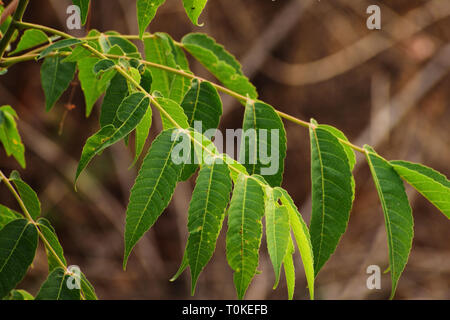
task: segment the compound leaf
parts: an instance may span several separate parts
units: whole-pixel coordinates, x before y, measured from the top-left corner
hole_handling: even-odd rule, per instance
[[[125,238],[125,250],[123,266],[126,267],[127,262],[130,252],[137,242],[143,235],[155,222],[169,203],[173,194],[182,166],[171,160],[172,152],[183,132],[176,129],[170,129],[164,131],[154,140],[148,153],[144,160],[135,183],[132,189],[126,215]]]
[[[259,250],[262,234],[262,225],[261,220],[264,214],[264,192],[258,181],[254,178],[239,174],[235,187],[228,212],[228,228],[226,240],[226,249],[227,259],[230,266],[234,271],[233,278],[239,300],[243,298],[247,289],[255,274],[258,265],[259,255]]]
[[[314,255],[314,262],[315,276],[317,274],[335,250],[342,235],[346,231],[352,205],[353,197],[352,176],[347,155],[339,140],[330,132],[312,123],[310,128],[311,150],[311,169],[312,191],[312,212],[310,228],[311,239]]]
[[[450,181],[445,176],[430,168],[420,164],[403,161],[390,161],[390,163],[398,174],[424,196],[450,219]]]
[[[231,184],[231,179],[228,167],[223,163],[214,162],[213,164],[202,166],[197,179],[196,184],[189,207],[188,216],[188,224],[189,236],[186,251],[191,273],[192,285],[192,294],[194,293],[197,280],[200,273],[212,257],[225,214],[225,210],[230,200]]]
[[[394,297],[399,278],[405,267],[412,247],[413,231],[413,219],[411,210],[405,190],[403,182],[391,164],[381,157],[369,146],[365,145],[366,156],[381,203],[383,209],[388,241],[390,270],[392,283],[391,299]]]
[[[0,230],[0,299],[5,296],[22,280],[26,273],[34,258],[38,241],[38,234],[35,226],[29,223],[24,219],[18,219],[9,223]]]

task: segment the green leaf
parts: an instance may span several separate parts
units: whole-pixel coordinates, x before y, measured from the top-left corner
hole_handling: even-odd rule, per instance
[[[104,73],[100,79],[97,78],[93,70],[94,66],[100,59],[93,57],[86,57],[81,59],[77,62],[79,71],[78,75],[81,86],[85,97],[86,109],[86,116],[89,116],[92,110],[94,104],[100,96],[106,89],[110,81],[115,75],[115,70],[110,70]]]
[[[258,95],[256,89],[242,73],[241,67],[236,58],[226,51],[223,46],[216,43],[215,40],[204,34],[198,33],[191,33],[182,38],[183,47],[191,54],[207,69],[228,88],[244,96],[248,96],[252,99],[256,99]]]
[[[315,279],[314,268],[314,262],[313,247],[311,241],[310,233],[305,222],[304,221],[294,202],[287,192],[286,190],[279,188],[275,188],[282,193],[281,201],[283,205],[287,207],[289,215],[289,222],[295,238],[298,247],[300,252],[306,276],[310,295],[310,299],[314,299],[314,283]]]
[[[82,272],[81,275],[80,284],[81,290],[83,295],[86,300],[98,300],[98,299],[96,295],[95,290],[91,283],[90,283],[86,277]]]
[[[243,298],[247,289],[255,274],[259,258],[259,249],[261,241],[262,231],[262,225],[261,220],[264,214],[264,193],[258,181],[254,178],[239,174],[237,182],[235,186],[228,213],[228,228],[226,242],[226,249],[227,259],[230,266],[234,271],[233,278],[239,300]]]
[[[443,175],[433,169],[420,164],[403,161],[390,161],[390,163],[401,177],[410,184],[440,210],[446,217],[450,219],[450,181]]]
[[[203,81],[199,83],[198,79],[193,79],[189,90],[186,94],[181,105],[187,117],[188,123],[190,127],[194,127],[197,120],[201,125],[201,129],[193,128],[199,130],[203,135],[208,129],[217,129],[222,113],[222,103],[219,95],[216,89],[208,82]],[[184,166],[180,179],[182,181],[189,179],[194,174],[198,167],[194,159],[195,153],[191,151],[191,163]]]
[[[278,202],[283,194],[276,189],[273,189],[269,187],[265,187],[265,210],[266,236],[267,246],[270,258],[271,259],[275,274],[275,280],[274,289],[278,286],[282,263],[285,257],[290,237],[289,214],[286,206],[281,206]]]
[[[149,134],[152,122],[152,109],[148,108],[143,118],[139,124],[136,128],[135,145],[135,157],[133,162],[133,166],[136,163],[140,156],[143,150],[144,146]]]
[[[241,174],[248,175],[248,173],[245,167],[240,163],[234,159],[232,158],[227,154],[222,154],[225,163],[227,163],[230,169],[230,175],[234,183],[236,183],[238,178],[238,175]]]
[[[50,111],[53,107],[56,102],[66,90],[69,86],[71,82],[74,77],[76,69],[76,64],[71,62],[62,62],[63,57],[58,56],[46,58],[43,63],[41,69],[41,81],[46,100],[46,111]]]
[[[149,107],[149,98],[144,95],[143,93],[137,92],[124,99],[119,107],[114,121],[115,125],[108,125],[102,128],[87,140],[82,152],[81,158],[77,170],[75,183],[81,173],[95,155],[127,136],[141,121]]]
[[[262,175],[269,184],[273,187],[280,186],[283,178],[284,164],[284,160],[286,156],[286,133],[282,121],[272,106],[261,102],[248,101],[245,111],[243,123],[243,131],[241,141],[239,160],[246,168],[249,173]]]
[[[70,38],[68,39],[64,39],[56,42],[46,48],[38,55],[37,60],[39,60],[47,56],[55,51],[56,51],[74,46],[79,44],[83,42],[82,40],[74,38]]]
[[[15,289],[11,291],[7,297],[3,298],[3,300],[14,300],[18,301],[27,300],[34,300],[34,298],[31,294],[24,290],[15,290]]]
[[[108,31],[108,32],[100,34],[98,41],[101,51],[104,53],[123,56],[124,55],[135,58],[140,59],[141,56],[136,46],[129,40],[123,37],[118,33],[114,31]]]
[[[101,108],[100,121],[101,128],[112,124],[116,115],[118,109],[122,101],[127,97],[129,92],[127,82],[125,78],[121,74],[117,73],[112,79],[106,91]]]
[[[12,55],[37,46],[48,42],[50,40],[47,36],[43,31],[35,29],[27,29],[22,36],[15,50],[8,55]]]
[[[137,17],[139,29],[139,35],[141,40],[146,29],[154,17],[158,8],[166,1],[164,0],[137,0],[136,4],[137,10]]]
[[[173,100],[165,98],[155,98],[156,101],[167,113],[179,126],[185,129],[189,127],[186,116],[181,106]],[[165,113],[160,112],[164,130],[176,127],[169,119]]]
[[[94,74],[96,74],[97,76],[98,73],[107,71],[113,68],[115,65],[114,61],[113,61],[109,59],[102,59],[95,64],[93,70]]]
[[[66,266],[66,261],[64,255],[63,249],[53,228],[48,220],[44,218],[40,218],[37,222],[40,230],[46,239],[53,251],[49,250],[46,246],[46,253],[47,255],[49,272],[51,272],[55,269],[61,266],[60,261]]]
[[[188,224],[189,236],[186,249],[191,273],[192,284],[191,291],[194,295],[197,280],[201,272],[211,258],[215,249],[217,238],[221,230],[226,208],[230,200],[231,184],[231,178],[227,165],[216,161],[210,165],[203,165],[198,176],[189,207],[188,216]]]
[[[46,280],[41,287],[35,299],[36,300],[80,300],[80,289],[74,288],[70,289],[68,285],[68,281],[70,281],[70,275],[65,273],[63,268],[56,268],[51,272]]]
[[[207,0],[183,0],[183,4],[186,12],[188,16],[194,25],[200,26],[204,25],[198,23],[198,19],[204,8],[206,4]]]
[[[41,206],[40,202],[36,193],[29,185],[19,178],[11,178],[10,181],[13,182],[27,210],[33,219],[37,219],[40,215],[41,211]]]
[[[90,4],[90,0],[72,0],[72,3],[80,8],[81,18],[82,25],[85,25],[88,16]]]
[[[327,130],[316,126],[313,122],[310,128],[311,150],[311,169],[312,191],[312,212],[310,228],[311,239],[314,255],[314,262],[315,276],[320,270],[335,250],[340,239],[347,227],[353,200],[352,176],[348,159],[346,152],[337,138]]]
[[[9,106],[2,106],[0,109],[0,113],[2,120],[0,124],[0,140],[4,147],[7,156],[13,155],[23,169],[25,166],[25,149],[18,131],[15,119],[17,118],[16,112]]]
[[[189,72],[189,67],[188,62],[183,51],[175,45],[171,37],[164,33],[155,33],[152,38],[147,38],[144,40],[146,60],[150,62],[176,69],[180,69]],[[190,84],[190,80],[184,76],[180,75],[154,67],[149,67],[153,77],[152,91],[159,91],[165,98],[169,98],[178,103],[181,103],[185,94],[188,89]]]
[[[179,267],[179,268],[175,274],[169,281],[172,282],[176,280],[184,271],[189,265],[189,262],[187,256],[187,251],[186,249],[188,244],[187,243],[183,256],[182,261]]]
[[[0,230],[6,225],[12,221],[18,219],[22,218],[22,215],[19,213],[7,207],[0,204]]]
[[[413,219],[411,210],[402,180],[392,166],[384,159],[375,153],[375,151],[369,146],[365,145],[366,156],[381,203],[384,214],[388,242],[390,269],[392,284],[391,299],[394,297],[399,278],[405,267],[412,247],[413,231]]]
[[[294,293],[295,287],[295,268],[293,260],[293,255],[295,252],[295,248],[291,237],[289,237],[288,244],[288,246],[285,257],[284,256],[283,262],[286,280],[288,292],[288,299],[292,301]],[[314,278],[314,274],[312,273],[312,274]],[[313,271],[313,267],[311,270]]]
[[[184,134],[181,130],[173,129],[163,131],[154,141],[148,153],[144,160],[135,183],[132,189],[126,215],[125,240],[125,250],[123,266],[126,267],[127,262],[130,252],[137,242],[143,235],[156,221],[171,200],[181,169],[181,164],[177,164],[171,159],[173,150],[179,138]]]
[[[36,228],[25,219],[17,219],[7,224],[4,228],[0,230],[0,298],[2,298],[6,295],[22,280],[26,273],[34,258],[38,241],[38,236]]]

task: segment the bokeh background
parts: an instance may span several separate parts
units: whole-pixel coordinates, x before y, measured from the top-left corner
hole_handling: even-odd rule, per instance
[[[386,158],[421,162],[449,176],[450,172],[450,0],[394,0],[390,1],[362,0],[210,0],[200,20],[205,26],[197,28],[190,23],[179,0],[167,0],[150,26],[150,32],[165,31],[178,40],[185,34],[193,31],[206,32],[218,40],[242,62],[244,71],[257,87],[261,98],[278,109],[305,120],[313,117],[320,123],[327,123],[342,129],[355,144],[371,144]],[[39,63],[29,62],[12,67],[0,80],[0,105],[11,104],[20,116],[19,126],[26,148],[27,169],[20,171],[23,178],[37,191],[42,203],[44,216],[54,223],[69,263],[78,265],[95,286],[98,296],[103,299],[235,299],[231,270],[226,262],[224,228],[219,238],[216,252],[200,278],[195,297],[190,297],[190,272],[185,272],[175,283],[168,282],[179,266],[187,237],[187,210],[195,179],[179,184],[171,204],[134,250],[126,272],[122,271],[123,228],[129,192],[137,173],[135,168],[127,170],[132,161],[132,151],[121,144],[114,146],[95,159],[81,179],[77,193],[72,186],[75,170],[85,140],[98,130],[99,101],[91,118],[85,119],[82,92],[76,82],[49,114],[44,111],[44,96],[40,86]],[[390,274],[382,274],[382,289],[370,291],[366,287],[366,267],[376,263],[383,271],[388,265],[387,245],[382,210],[367,166],[360,156],[355,172],[356,197],[347,231],[334,254],[318,276],[316,293],[317,299],[387,299],[390,292]],[[406,187],[415,219],[415,235],[410,259],[398,286],[396,299],[450,299],[450,224],[444,216],[411,188]],[[310,218],[310,154],[308,131],[286,122],[288,151],[283,185],[291,194],[308,223]],[[89,27],[103,31],[116,30],[124,34],[137,34],[135,0],[93,0]],[[252,299],[287,299],[287,292],[283,277],[277,290],[272,290],[274,277],[266,249],[263,244],[259,268],[263,271],[256,276],[245,298]],[[66,11],[69,0],[33,0],[25,15],[25,20],[65,29]],[[19,286],[35,294],[47,274],[45,253],[41,245],[31,271]],[[220,129],[241,127],[243,108],[235,100],[223,96],[224,112]],[[366,9],[371,3],[381,6],[382,30],[372,32],[366,28]],[[297,251],[296,256],[297,277],[295,299],[308,299],[303,269]],[[0,151],[0,167],[8,173],[19,166]],[[0,203],[16,207],[5,187],[0,186]],[[195,73],[213,80],[198,63],[192,61],[191,68]],[[155,116],[150,142],[161,128],[160,120]],[[66,107],[71,90],[76,108],[68,112]],[[72,34],[83,35],[84,30]]]

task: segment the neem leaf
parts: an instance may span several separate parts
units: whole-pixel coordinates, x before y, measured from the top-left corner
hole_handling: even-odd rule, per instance
[[[65,273],[64,269],[59,267],[55,269],[51,272],[46,280],[41,287],[35,299],[36,300],[80,300],[80,289],[76,288],[77,287],[71,288],[69,287],[68,282],[72,276]]]
[[[194,25],[200,26],[200,24],[198,24],[198,19],[204,8],[206,4],[207,0],[183,0],[183,4],[186,12],[188,16]]]
[[[27,29],[22,36],[15,50],[8,55],[12,55],[23,51],[37,46],[48,42],[49,40],[48,36],[42,31],[41,30],[33,29]]]
[[[16,122],[17,114],[10,106],[2,106],[0,109],[0,115],[2,120],[0,124],[0,140],[4,147],[7,156],[13,155],[23,169],[25,166],[25,148],[22,142],[20,135],[18,131]]]
[[[137,17],[139,29],[139,35],[141,40],[146,29],[154,17],[158,8],[166,1],[164,0],[137,0],[136,4],[137,8]]]

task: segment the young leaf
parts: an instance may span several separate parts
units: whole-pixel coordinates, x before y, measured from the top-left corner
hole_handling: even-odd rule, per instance
[[[197,120],[201,125],[200,133],[204,134],[208,129],[217,129],[222,113],[222,103],[219,95],[214,87],[208,82],[200,82],[196,79],[192,79],[190,90],[186,94],[181,105],[187,117],[188,123],[190,127],[194,127]],[[189,179],[194,174],[198,167],[198,165],[194,163],[194,152],[191,151],[191,163],[184,166],[180,179],[182,181]]]
[[[230,200],[231,184],[231,179],[227,165],[223,163],[214,162],[210,165],[206,165],[202,166],[197,179],[196,184],[189,207],[188,216],[188,224],[189,236],[186,251],[191,273],[192,285],[191,290],[194,295],[196,283],[200,273],[212,257],[225,214],[225,210]]]
[[[90,4],[90,0],[72,0],[72,3],[80,8],[81,18],[82,25],[85,25],[89,11]]]
[[[188,62],[182,50],[174,44],[170,36],[164,33],[156,33],[153,37],[144,39],[146,61],[151,62],[169,67],[175,69],[180,69],[189,72],[189,67]],[[153,77],[152,91],[159,91],[165,98],[169,98],[178,103],[181,103],[185,94],[189,87],[189,79],[180,75],[154,67],[149,67]]]
[[[289,195],[286,190],[279,188],[275,188],[282,193],[281,201],[283,205],[287,207],[289,215],[289,222],[298,246],[301,256],[306,276],[311,300],[314,299],[314,283],[315,279],[314,268],[314,262],[313,247],[311,241],[310,234],[306,224],[303,219],[291,197]],[[285,265],[285,269],[290,267]]]
[[[286,135],[283,123],[278,115],[275,111],[272,106],[261,102],[249,101],[246,106],[243,123],[243,131],[241,141],[239,160],[246,168],[249,173],[262,175],[267,182],[273,187],[280,186],[282,181],[284,168],[284,160],[286,156]]]
[[[183,132],[176,129],[169,129],[164,131],[154,140],[150,149],[144,160],[135,183],[132,189],[126,215],[125,240],[125,250],[123,266],[126,267],[127,262],[130,252],[137,242],[143,235],[156,221],[171,200],[181,169],[181,164],[177,164],[171,159],[173,150]]]
[[[398,280],[406,265],[412,245],[413,233],[413,219],[411,209],[404,187],[403,182],[392,166],[386,160],[381,157],[369,146],[365,145],[366,156],[381,203],[384,214],[388,242],[390,269],[392,284],[391,299],[394,297],[397,286]]]
[[[0,140],[4,147],[7,156],[13,155],[23,169],[25,166],[25,149],[18,131],[15,119],[18,118],[16,112],[9,106],[2,106],[0,109],[0,117],[2,120],[0,123]]]
[[[4,228],[0,230],[0,298],[2,298],[10,292],[22,279],[25,275],[34,258],[38,241],[38,236],[36,227],[24,219],[17,219],[7,224]]]
[[[198,19],[204,8],[206,4],[207,0],[183,0],[183,4],[186,12],[188,16],[194,25],[201,26],[198,22]]]
[[[261,220],[264,214],[264,193],[258,181],[253,178],[239,174],[237,182],[235,186],[228,213],[228,228],[226,242],[226,249],[227,259],[230,266],[234,271],[233,278],[239,300],[243,298],[247,289],[255,274],[259,258],[259,249],[261,241],[262,231],[262,225]]]
[[[76,288],[69,288],[68,283],[70,279],[70,275],[65,273],[63,268],[56,268],[51,272],[46,280],[41,287],[35,299],[36,300],[80,300],[80,289]]]
[[[290,237],[289,214],[286,206],[280,206],[278,202],[283,194],[276,189],[265,187],[265,210],[266,236],[267,246],[270,258],[271,259],[275,274],[275,280],[274,289],[278,286],[282,263],[282,262],[285,257]]]
[[[36,193],[29,185],[19,178],[11,178],[10,181],[13,182],[27,210],[33,219],[37,219],[40,215],[41,211],[41,205]]]
[[[74,38],[70,38],[68,39],[64,39],[56,42],[46,48],[38,55],[37,60],[41,59],[56,51],[74,46],[75,45],[82,43],[82,40],[81,40]]]
[[[137,92],[124,99],[119,107],[114,121],[115,125],[108,125],[102,128],[95,134],[88,139],[83,149],[80,161],[77,170],[75,183],[80,174],[94,156],[113,144],[127,136],[141,121],[149,107],[149,98],[142,93]]]
[[[179,104],[174,101],[170,99],[164,98],[155,98],[156,101],[167,113],[179,126],[185,129],[189,127],[186,116],[183,110]],[[176,127],[163,112],[160,112],[164,130]]]
[[[252,99],[256,99],[258,95],[256,89],[242,73],[241,67],[238,61],[220,45],[215,42],[215,40],[204,34],[198,33],[191,33],[182,38],[183,47],[191,54],[207,69],[228,88],[244,96],[248,96]]]
[[[311,150],[311,169],[312,191],[312,212],[310,228],[311,239],[314,255],[314,269],[316,275],[335,250],[342,235],[346,230],[352,205],[353,196],[352,181],[352,176],[348,159],[346,152],[337,138],[327,130],[316,126],[313,122],[310,128]]]
[[[93,57],[87,57],[77,61],[79,71],[78,76],[80,81],[81,87],[83,91],[85,96],[86,110],[86,116],[89,116],[92,110],[94,104],[98,99],[102,93],[106,90],[108,84],[115,74],[115,70],[110,70],[104,73],[100,79],[97,78],[93,70],[94,66],[100,59]]]
[[[137,0],[136,4],[137,8],[137,17],[139,29],[139,35],[141,40],[146,29],[154,17],[158,8],[166,1],[164,0]]]
[[[41,81],[45,96],[46,100],[46,111],[50,111],[53,107],[56,102],[61,96],[68,87],[74,77],[76,69],[76,64],[71,62],[62,62],[63,58],[59,56],[45,58],[41,68]]]
[[[50,40],[47,36],[43,31],[35,29],[27,29],[22,36],[15,50],[8,55],[12,55],[37,46],[48,42]]]
[[[398,174],[439,209],[445,215],[450,219],[450,181],[445,176],[430,168],[420,164],[403,161],[390,161],[390,163]]]
[[[66,266],[66,261],[64,255],[63,249],[53,228],[48,220],[44,218],[40,218],[37,222],[40,230],[44,236],[47,240],[52,249],[53,250],[49,250],[46,246],[46,253],[47,255],[49,272],[51,272],[55,269],[61,266],[61,262]]]
[[[18,219],[22,218],[22,215],[19,213],[7,207],[0,204],[0,230],[6,225],[12,221]]]
[[[288,299],[292,301],[294,293],[295,287],[295,268],[293,260],[293,255],[295,252],[295,248],[291,237],[289,237],[288,242],[288,246],[285,257],[284,256],[283,262],[286,280],[288,292]],[[313,272],[312,275],[314,276]]]

